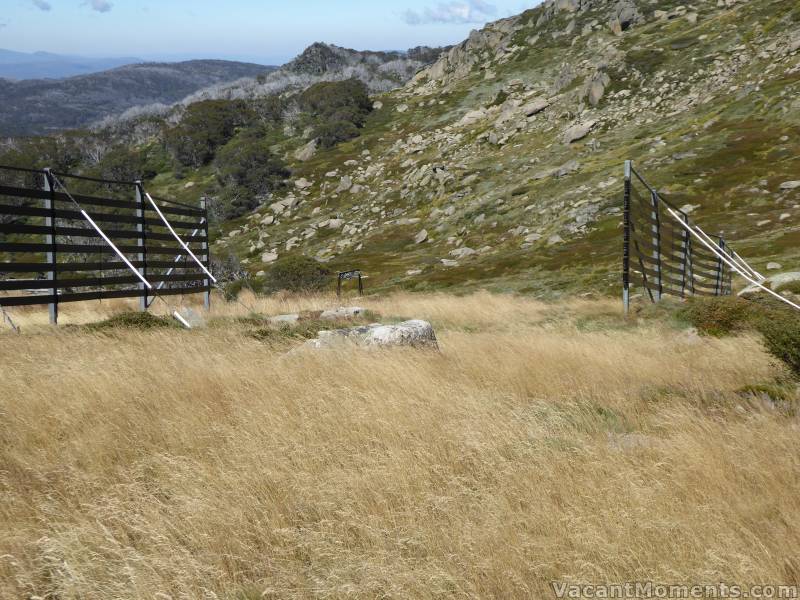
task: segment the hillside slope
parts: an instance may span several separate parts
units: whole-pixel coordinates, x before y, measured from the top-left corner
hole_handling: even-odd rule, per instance
[[[10,136],[40,134],[71,128],[83,127],[108,115],[118,113],[135,106],[157,103],[168,104],[175,102],[200,89],[210,85],[265,73],[275,68],[254,64],[215,60],[196,60],[177,63],[149,63],[129,65],[107,71],[60,80],[36,80],[12,81],[0,79],[0,135]]]
[[[687,205],[693,216],[710,231],[721,231],[760,267],[775,260],[789,264],[800,259],[800,189],[786,183],[800,179],[800,7],[792,0],[661,2],[622,0],[549,0],[539,7],[477,31],[401,89],[381,96],[360,137],[295,165],[294,188],[247,217],[226,225],[214,249],[218,255],[236,255],[257,279],[276,257],[301,252],[327,262],[334,268],[364,268],[372,288],[397,285],[413,289],[480,286],[545,294],[592,290],[614,293],[620,283],[622,162],[629,158],[678,205]],[[186,183],[162,181],[164,190],[179,194]]]

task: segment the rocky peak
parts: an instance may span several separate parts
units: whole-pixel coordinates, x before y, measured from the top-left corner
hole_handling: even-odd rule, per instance
[[[348,52],[355,53],[357,51],[349,51],[345,49],[319,42],[316,42],[307,48],[286,66],[286,69],[296,73],[314,75],[320,75],[333,70],[340,69],[347,64],[347,59],[346,55]]]

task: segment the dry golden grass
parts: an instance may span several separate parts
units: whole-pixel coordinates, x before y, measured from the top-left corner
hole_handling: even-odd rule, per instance
[[[660,322],[626,326],[616,317],[617,303],[577,301],[556,307],[518,298],[481,294],[464,298],[402,295],[363,302],[385,316],[429,318],[437,327],[443,352],[341,350],[285,354],[286,348],[265,345],[247,335],[247,325],[226,319],[207,329],[98,333],[40,326],[41,311],[17,311],[25,334],[0,337],[0,598],[58,598],[547,598],[552,580],[585,582],[637,580],[800,584],[800,521],[798,423],[792,410],[750,400],[738,390],[782,375],[754,338],[698,339]],[[258,299],[258,308],[272,314],[332,305],[332,298]],[[98,318],[95,306],[65,310],[64,319]],[[217,302],[214,311],[221,319],[247,310]]]

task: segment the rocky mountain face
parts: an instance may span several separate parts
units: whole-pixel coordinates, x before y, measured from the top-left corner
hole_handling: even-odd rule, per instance
[[[258,74],[203,87],[181,98],[171,106],[161,104],[137,105],[120,114],[116,114],[98,123],[98,127],[110,129],[118,132],[149,125],[141,119],[150,116],[173,121],[179,119],[183,108],[193,103],[209,100],[253,100],[279,94],[297,93],[321,82],[343,81],[352,78],[361,80],[375,93],[385,92],[401,87],[414,77],[418,72],[434,63],[447,48],[416,47],[404,52],[387,52],[359,51],[322,43],[314,43],[298,56],[282,67]]]
[[[543,294],[568,290],[616,293],[620,279],[623,160],[632,159],[649,180],[709,231],[719,231],[759,267],[800,260],[800,184],[792,186],[800,177],[800,8],[794,0],[658,0],[548,0],[533,10],[488,25],[417,73],[405,87],[377,96],[373,113],[359,138],[295,163],[294,188],[248,216],[226,225],[213,250],[219,255],[236,255],[257,280],[275,258],[301,252],[342,269],[360,268],[370,275],[370,287],[399,286],[414,289],[481,286]],[[317,47],[294,68],[317,70],[337,62],[336,52]],[[297,148],[309,142],[298,136]]]
[[[374,92],[385,92],[402,86],[410,80],[416,73],[435,62],[446,48],[417,47],[404,52],[387,52],[359,51],[322,43],[315,43],[290,62],[266,76],[245,79],[229,84],[211,86],[184,99],[184,104],[201,100],[218,99],[238,99],[257,98],[290,90],[297,91],[323,81],[339,81],[356,78],[364,82]]]
[[[200,89],[211,85],[266,73],[275,68],[255,64],[215,60],[196,60],[178,63],[144,63],[125,66],[106,71],[57,80],[45,79],[14,81],[0,79],[0,136],[39,135],[61,130],[86,126],[108,115],[120,113],[134,106],[156,104],[171,104]]]

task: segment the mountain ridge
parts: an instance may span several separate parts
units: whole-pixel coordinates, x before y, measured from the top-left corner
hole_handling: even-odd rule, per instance
[[[141,59],[132,57],[89,57],[66,55],[42,51],[38,51],[31,53],[20,52],[6,49],[0,49],[0,78],[15,80],[42,79],[60,79],[103,71],[125,65],[146,62]]]
[[[9,136],[39,134],[68,129],[84,127],[110,114],[119,113],[134,106],[158,103],[164,104],[178,101],[194,91],[212,84],[230,81],[271,71],[275,67],[221,60],[195,60],[175,63],[148,62],[121,66],[106,71],[57,80],[28,80],[16,81],[0,80],[0,101],[4,108],[0,116],[0,135]]]

